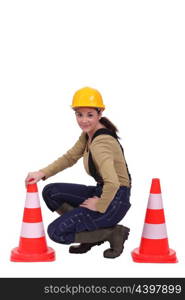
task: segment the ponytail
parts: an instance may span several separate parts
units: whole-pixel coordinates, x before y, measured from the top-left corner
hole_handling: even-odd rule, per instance
[[[120,139],[120,138],[117,134],[118,130],[116,126],[106,117],[100,117],[102,118],[98,121],[108,129],[113,132],[114,136],[118,139]],[[96,109],[98,113],[100,113],[99,109]]]

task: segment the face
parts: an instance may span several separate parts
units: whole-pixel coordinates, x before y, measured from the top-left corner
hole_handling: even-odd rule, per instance
[[[98,113],[96,109],[88,107],[80,107],[75,109],[75,113],[77,122],[79,126],[83,131],[87,133],[91,133],[95,131],[98,127],[100,125],[99,120],[101,118],[102,112]]]

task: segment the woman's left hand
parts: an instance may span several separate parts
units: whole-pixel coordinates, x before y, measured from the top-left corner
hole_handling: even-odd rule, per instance
[[[94,197],[86,199],[82,204],[79,205],[82,207],[84,207],[94,211],[97,211],[96,206],[96,205],[100,198],[95,196]]]

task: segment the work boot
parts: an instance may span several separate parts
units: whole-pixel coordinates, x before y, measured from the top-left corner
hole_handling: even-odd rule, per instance
[[[74,207],[69,204],[65,202],[61,205],[62,206],[55,211],[60,215],[64,215],[63,214],[70,211],[74,209]]]
[[[70,246],[69,251],[71,253],[78,254],[82,254],[88,252],[92,247],[100,245],[105,242],[103,241],[95,243],[81,243],[80,245],[74,246]]]
[[[111,248],[104,251],[104,254],[103,254],[105,258],[114,258],[118,256],[122,253],[124,247],[124,243],[125,241],[128,237],[130,229],[121,225],[116,225],[116,226],[108,228],[100,229],[93,231],[88,231],[76,233],[75,238],[75,242],[79,243],[83,243],[78,247],[80,247],[84,248],[83,244],[93,244],[92,247],[89,246],[86,247],[87,251],[83,252],[84,253],[91,249],[91,248],[96,245],[100,242],[102,243],[106,241],[109,241],[110,245]]]
[[[130,229],[121,225],[117,225],[112,232],[108,238],[108,240],[110,243],[110,248],[104,251],[103,256],[106,258],[114,258],[120,256],[123,251],[124,247],[124,243],[128,238],[129,233]]]

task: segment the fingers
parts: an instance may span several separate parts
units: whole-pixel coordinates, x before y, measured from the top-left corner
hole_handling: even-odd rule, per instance
[[[88,204],[86,203],[85,202],[85,201],[78,206],[86,206]]]
[[[34,173],[28,173],[28,174],[25,180],[25,186],[27,186],[29,184],[33,184],[37,182],[38,180],[37,179],[37,175],[36,177]]]
[[[28,184],[32,184],[37,182],[38,181],[34,178],[30,178],[27,182]]]
[[[35,171],[37,172],[29,172],[25,180],[25,184],[27,185],[28,184],[32,184],[36,183],[42,179],[42,178],[46,176],[45,175],[44,173],[40,171]]]
[[[91,198],[87,198],[86,200],[84,200],[83,204],[82,202],[80,206],[84,206],[82,205],[87,206],[90,204],[91,204],[92,200],[94,203],[95,197]]]

